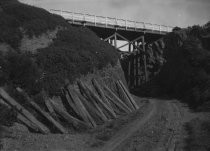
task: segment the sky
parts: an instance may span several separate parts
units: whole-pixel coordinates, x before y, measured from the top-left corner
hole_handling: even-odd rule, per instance
[[[174,26],[185,27],[195,25],[202,25],[210,21],[210,0],[19,0],[28,3],[41,7],[48,9],[60,9],[73,12],[87,13],[95,15],[114,17],[138,21],[158,24],[171,26],[176,27]]]

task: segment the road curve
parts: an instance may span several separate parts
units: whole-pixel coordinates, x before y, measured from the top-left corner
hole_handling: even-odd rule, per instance
[[[122,145],[123,141],[124,142],[130,137],[144,125],[147,121],[151,119],[151,118],[157,111],[157,102],[155,101],[150,101],[151,105],[149,113],[142,118],[140,118],[127,125],[127,126],[122,129],[111,139],[102,147],[104,148],[100,148],[100,151],[113,151],[118,148],[118,147]]]

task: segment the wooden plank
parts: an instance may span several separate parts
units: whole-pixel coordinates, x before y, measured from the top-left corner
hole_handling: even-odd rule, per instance
[[[95,109],[94,105],[90,103],[87,99],[88,98],[83,97],[80,93],[77,93],[80,99],[83,103],[84,105],[95,120],[95,121],[99,122],[96,120],[102,120],[103,121],[103,119],[101,117],[101,115],[98,110]]]
[[[78,110],[79,113],[82,119],[88,124],[90,123],[88,118],[84,110],[82,105],[81,104],[79,99],[75,94],[70,87],[67,87],[67,90],[71,99],[73,100],[71,101],[75,104],[76,110]]]
[[[68,90],[71,96],[75,103],[76,105],[77,103],[77,107],[80,108],[81,112],[82,112],[84,117],[86,121],[91,123],[93,127],[96,127],[96,124],[92,117],[90,115],[80,99],[77,94],[75,90],[69,88]]]
[[[35,132],[39,132],[39,128],[33,123],[25,117],[23,115],[19,114],[18,113],[17,118],[22,124],[23,124],[27,126],[27,127]]]
[[[108,119],[105,115],[102,110],[96,102],[94,98],[93,98],[88,90],[81,81],[78,81],[78,85],[82,92],[88,97],[91,102],[91,104],[92,102],[98,111],[99,111],[100,115],[100,117],[104,120],[102,121],[107,121]]]
[[[113,110],[112,106],[111,105],[108,101],[107,98],[106,98],[104,93],[102,89],[98,83],[95,79],[92,79],[92,82],[94,87],[98,93],[104,103],[106,104],[109,109],[109,111],[114,118],[116,118],[117,117],[114,111]]]
[[[73,110],[78,116],[82,116],[79,114],[81,114],[76,107],[76,105],[74,103],[67,90],[63,90],[64,94],[64,95],[66,98],[67,102],[66,102]]]
[[[59,105],[57,105],[51,101],[53,107],[56,112],[70,124],[71,124],[76,128],[81,127],[79,126],[84,127],[89,127],[87,124],[72,116],[65,111],[59,107],[57,106]]]
[[[130,101],[135,108],[135,109],[139,109],[139,107],[135,101],[132,97],[130,93],[128,91],[120,79],[119,82],[119,83],[128,97]]]
[[[37,126],[25,117],[21,114],[19,113],[18,112],[17,117],[18,121],[22,124],[26,125],[27,127],[35,132],[39,132],[39,130]],[[2,99],[0,97],[0,103],[1,103],[5,105],[9,108],[11,109],[13,107],[10,105]]]
[[[128,97],[125,93],[123,89],[119,83],[119,81],[116,81],[116,83],[118,90],[119,95],[121,99],[122,100],[123,100],[126,105],[132,110],[136,110],[135,109],[130,101]]]
[[[145,82],[149,81],[148,80],[147,66],[146,54],[145,43],[145,38],[144,35],[142,38],[142,42],[144,55],[143,60],[144,58],[144,66],[145,78]]]
[[[51,115],[51,116],[57,120],[58,118],[51,104],[50,99],[51,98],[45,98],[45,104],[47,108],[47,109]]]
[[[40,132],[44,134],[48,134],[50,132],[48,128],[43,124],[36,119],[33,115],[22,106],[18,103],[11,97],[8,94],[3,88],[0,88],[0,96],[9,104],[13,107],[20,113],[22,114],[27,118],[38,127]]]
[[[109,95],[113,97],[115,101],[112,103],[114,103],[122,109],[127,113],[129,113],[133,111],[123,102],[122,102],[120,98],[116,95],[106,86],[104,86],[104,89],[110,94],[106,96],[110,96]]]
[[[97,104],[101,106],[102,113],[103,111],[107,116],[108,117],[112,114],[110,108],[99,98],[97,94],[96,94],[86,86],[86,88],[89,92],[89,93],[93,99],[94,99]]]
[[[116,101],[113,100],[110,96],[106,95],[106,97],[112,106],[112,107],[116,113],[116,114],[121,115],[123,111],[123,113],[126,113],[126,111],[124,110],[119,106],[118,105],[116,102]]]
[[[64,134],[67,133],[67,132],[64,127],[52,118],[48,113],[44,111],[34,102],[30,102],[31,105],[41,114],[50,122],[51,122],[56,129],[60,132]]]
[[[18,92],[23,96],[24,96],[25,99],[30,103],[33,108],[34,108],[44,117],[52,124],[53,124],[53,125],[59,132],[63,133],[67,133],[67,132],[63,126],[53,119],[50,115],[51,114],[49,114],[40,108],[27,94],[21,89],[17,89]]]

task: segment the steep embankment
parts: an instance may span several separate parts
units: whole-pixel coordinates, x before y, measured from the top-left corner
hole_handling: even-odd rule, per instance
[[[73,27],[67,24],[63,18],[53,15],[42,9],[22,4],[14,0],[2,1],[0,7],[1,7],[0,20],[0,36],[1,60],[0,64],[1,68],[1,85],[7,84],[9,83],[25,89],[29,94],[37,94],[42,89],[52,95],[56,95],[61,87],[67,82],[72,82],[81,75],[86,74],[95,70],[101,69],[109,64],[114,65],[117,63],[118,55],[115,49],[107,44],[101,41],[94,33],[83,27],[79,28]]]
[[[74,27],[68,24],[62,17],[51,14],[43,9],[38,8],[22,4],[15,0],[1,0],[0,3],[0,87],[4,87],[10,95],[22,104],[27,106],[28,102],[18,95],[15,89],[18,87],[26,91],[30,98],[36,102],[43,110],[47,110],[45,106],[43,106],[46,95],[51,97],[58,96],[62,93],[61,89],[68,85],[75,86],[76,79],[79,79],[88,85],[93,78],[105,83],[109,86],[113,86],[113,81],[120,79],[125,82],[123,72],[119,63],[118,56],[118,52],[110,45],[102,41],[91,31],[83,27]],[[6,108],[5,111],[1,110],[0,121],[14,122],[15,112],[3,105],[1,108]],[[11,112],[11,116],[4,113],[8,113]],[[4,123],[0,123],[0,124],[7,125]],[[2,104],[1,97],[0,100]]]

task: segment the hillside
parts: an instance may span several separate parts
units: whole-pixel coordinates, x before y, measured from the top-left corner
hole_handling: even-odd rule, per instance
[[[59,16],[51,14],[43,9],[38,8],[19,3],[15,0],[3,1],[1,0],[0,5],[1,10],[0,15],[0,59],[1,72],[0,75],[0,85],[10,85],[18,86],[26,90],[31,95],[36,95],[42,90],[44,90],[51,95],[56,95],[59,93],[59,89],[65,84],[73,81],[83,75],[93,71],[96,69],[101,69],[109,64],[114,65],[118,59],[118,53],[113,47],[103,42],[91,31],[83,27],[73,27],[67,23],[64,19]]]
[[[94,75],[93,72],[106,68],[110,72],[110,76],[114,76],[111,70],[120,70],[120,66],[116,66],[118,61],[118,52],[110,45],[102,41],[90,30],[84,27],[74,27],[69,24],[61,17],[50,13],[43,9],[27,5],[20,3],[16,0],[0,0],[0,88],[4,87],[11,96],[12,96],[34,113],[31,109],[28,101],[27,101],[14,90],[17,88],[21,88],[43,109],[47,110],[44,105],[44,96],[51,97],[60,96],[62,92],[61,89],[65,86],[71,84],[81,77],[88,75]],[[10,126],[15,122],[17,122],[17,114],[15,110],[7,107],[0,96],[0,139],[2,136],[2,126]],[[100,77],[99,73],[96,75]]]

